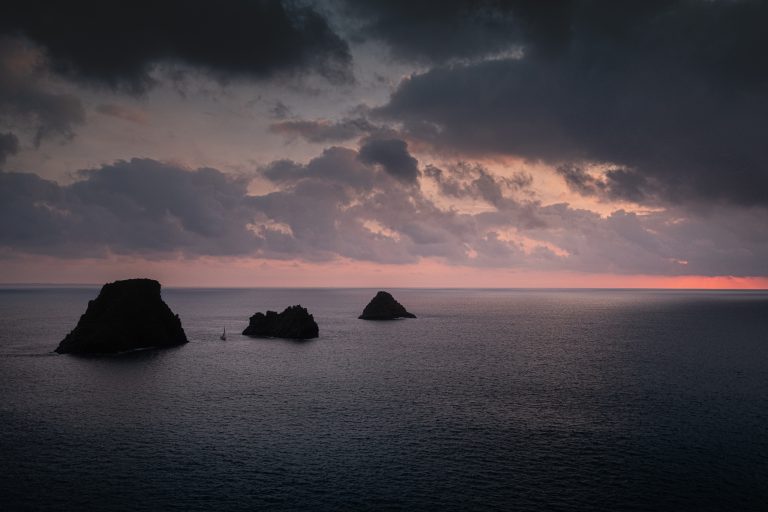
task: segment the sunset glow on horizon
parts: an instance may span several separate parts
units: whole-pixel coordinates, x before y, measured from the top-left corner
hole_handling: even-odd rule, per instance
[[[100,285],[107,282],[139,276],[156,279],[169,287],[232,288],[319,287],[360,288],[530,288],[554,289],[561,288],[693,289],[768,290],[768,277],[708,276],[681,275],[677,276],[625,275],[602,273],[581,273],[560,271],[542,272],[522,272],[511,269],[484,268],[450,265],[434,261],[423,261],[417,264],[387,265],[341,260],[322,263],[310,263],[299,261],[269,261],[234,258],[225,259],[211,258],[184,261],[180,260],[132,260],[128,258],[90,259],[65,262],[48,258],[32,258],[15,265],[8,265],[3,269],[2,284]]]

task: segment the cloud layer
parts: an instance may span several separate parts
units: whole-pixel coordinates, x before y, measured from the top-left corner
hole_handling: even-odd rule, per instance
[[[222,80],[240,77],[267,78],[276,74],[315,71],[335,82],[348,80],[350,58],[347,43],[335,34],[321,14],[309,7],[298,7],[294,2],[234,0],[223,3],[175,0],[159,2],[140,1],[108,3],[90,0],[59,2],[31,0],[7,5],[0,19],[0,34],[23,36],[44,48],[54,69],[60,73],[83,82],[142,92],[152,85],[151,71],[158,63],[178,63],[203,70]]]
[[[470,60],[512,52],[524,45],[546,54],[562,45],[567,34],[572,6],[570,1],[533,2],[524,0],[445,0],[437,3],[427,0],[371,0],[367,1],[345,0],[345,15],[357,22],[356,38],[377,40],[386,44],[397,59],[428,64],[438,64]]]
[[[410,135],[430,142],[440,148],[472,154],[495,153],[511,154],[559,165],[601,164],[621,168],[621,173],[606,177],[613,191],[639,201],[719,201],[742,205],[768,205],[768,146],[761,140],[768,129],[768,68],[763,59],[768,52],[768,35],[761,20],[768,18],[768,4],[761,2],[681,2],[642,2],[638,3],[576,2],[569,8],[568,22],[530,28],[543,35],[530,40],[519,58],[494,59],[462,65],[437,67],[404,80],[378,115],[404,124]],[[541,41],[560,41],[547,52],[538,51]]]
[[[347,118],[335,122],[324,120],[283,120],[271,124],[270,129],[273,133],[277,133],[290,138],[300,137],[310,143],[335,143],[347,141],[377,130],[366,118]]]
[[[545,205],[528,197],[531,177],[522,173],[509,177],[496,176],[481,165],[462,163],[443,168],[427,166],[419,179],[412,183],[361,157],[364,152],[333,146],[305,164],[282,159],[260,169],[256,177],[271,184],[272,191],[256,195],[248,194],[249,178],[230,176],[211,168],[190,170],[143,158],[78,172],[79,182],[62,186],[32,174],[0,172],[0,245],[6,254],[32,253],[75,258],[122,254],[150,257],[244,256],[325,261],[341,258],[382,263],[414,263],[433,257],[448,263],[473,266],[617,273],[728,275],[765,275],[768,271],[768,225],[758,222],[767,212],[762,209],[712,212],[711,217],[696,218],[672,209],[643,215],[619,210],[606,217],[562,204]],[[449,203],[453,199],[472,200],[483,208],[459,209]],[[431,186],[439,191],[436,196],[424,191]]]
[[[79,98],[71,94],[53,91],[46,85],[47,73],[41,53],[22,41],[0,36],[0,122],[16,129],[32,130],[34,146],[38,146],[43,139],[52,136],[72,137],[73,128],[85,121],[85,111]]]
[[[14,154],[18,151],[18,139],[14,134],[9,132],[10,133],[0,133],[0,167],[4,164],[7,157]]]
[[[234,0],[230,2],[31,2],[10,4],[0,17],[0,167],[40,173],[0,172],[0,257],[39,255],[67,258],[100,257],[112,254],[161,259],[231,256],[324,262],[342,259],[391,264],[416,264],[426,259],[473,267],[626,274],[768,276],[768,129],[767,2],[745,0],[573,1],[535,2],[522,0],[372,1]]]

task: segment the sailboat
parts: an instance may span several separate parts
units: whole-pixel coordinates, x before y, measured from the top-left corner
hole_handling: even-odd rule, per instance
[[[220,336],[220,339],[223,341],[227,340],[226,339],[226,328],[224,328],[223,332]]]

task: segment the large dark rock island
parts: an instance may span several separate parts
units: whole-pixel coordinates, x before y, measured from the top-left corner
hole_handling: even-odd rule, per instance
[[[363,312],[358,318],[368,320],[391,320],[399,318],[416,318],[416,316],[408,311],[390,294],[384,291],[379,291],[376,295],[365,308]]]
[[[159,282],[149,279],[130,279],[105,284],[96,299],[89,301],[86,312],[81,316],[77,325],[61,342],[55,352],[60,353],[83,354],[109,354],[147,348],[162,348],[184,344],[188,341],[178,316],[174,314],[161,297],[161,286]]]
[[[255,313],[250,319],[249,324],[242,334],[253,337],[272,337],[296,339],[308,339],[318,337],[319,331],[318,326],[313,317],[307,310],[299,305],[287,307],[281,314],[274,311],[267,311],[266,315],[259,312]]]

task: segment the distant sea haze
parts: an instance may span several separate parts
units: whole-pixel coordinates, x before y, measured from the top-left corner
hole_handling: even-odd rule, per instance
[[[28,287],[0,289],[0,509],[5,510],[207,511],[212,510],[587,510],[758,511],[768,508],[768,292],[585,290],[388,290],[418,319],[372,322],[357,319],[376,289],[163,289],[163,298],[180,317],[190,343],[177,348],[144,351],[109,357],[77,357],[52,353],[98,292],[97,288]],[[320,338],[302,342],[240,336],[254,311],[281,310],[294,303],[308,308],[320,326]]]

